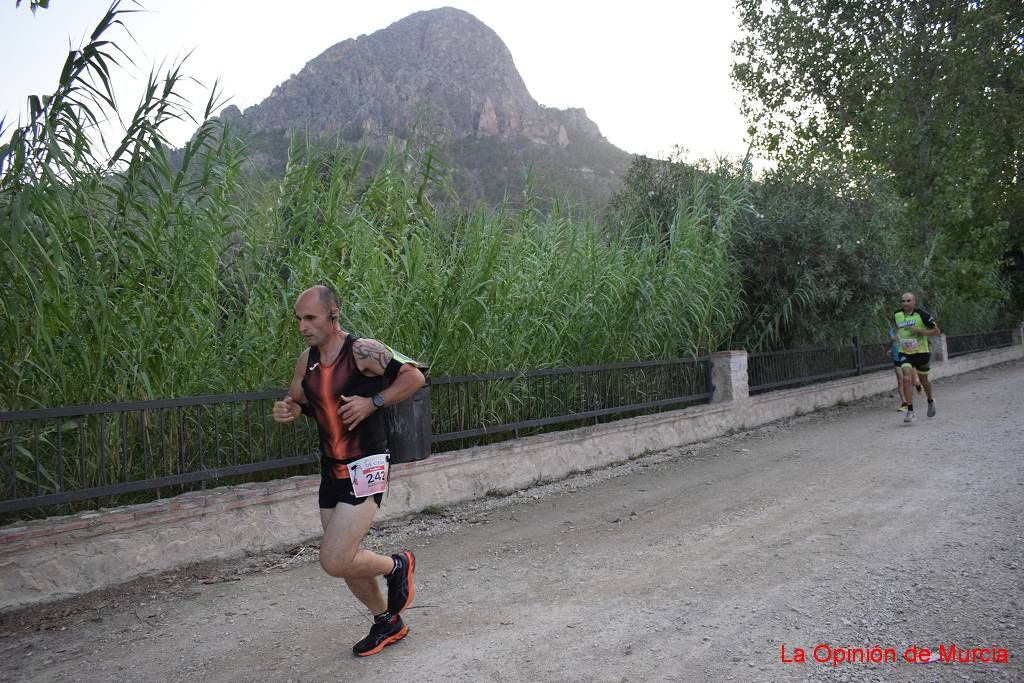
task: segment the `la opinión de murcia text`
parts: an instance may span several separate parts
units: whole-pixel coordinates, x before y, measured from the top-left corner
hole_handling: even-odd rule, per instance
[[[821,664],[829,664],[835,667],[846,665],[897,663],[922,664],[938,663],[943,664],[1008,664],[1009,655],[1007,648],[995,645],[985,646],[967,646],[956,643],[940,643],[937,648],[920,645],[899,648],[879,645],[843,646],[821,643],[809,648],[784,644],[780,645],[780,662],[784,664],[805,664],[810,661]]]

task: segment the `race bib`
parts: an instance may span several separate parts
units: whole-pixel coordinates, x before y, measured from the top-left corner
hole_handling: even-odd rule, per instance
[[[376,494],[384,493],[387,487],[389,470],[389,455],[384,453],[365,456],[347,465],[355,497],[362,498]]]
[[[906,354],[916,352],[918,348],[918,340],[914,338],[909,339],[902,339],[900,342],[901,351]]]

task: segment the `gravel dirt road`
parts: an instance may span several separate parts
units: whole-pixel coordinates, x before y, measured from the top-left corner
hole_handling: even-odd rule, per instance
[[[692,447],[670,450],[508,496],[435,511],[376,529],[368,541],[377,550],[411,547],[418,557],[416,602],[405,614],[412,631],[405,640],[368,659],[353,658],[349,648],[368,631],[369,620],[341,583],[321,573],[314,546],[195,567],[67,601],[0,615],[0,677],[12,680],[174,680],[512,681],[759,680],[898,681],[1024,680],[1024,361],[937,381],[938,417],[904,426],[893,396],[877,397]],[[906,648],[941,645],[1006,651],[1007,663],[907,663]],[[876,645],[894,650],[897,662],[832,664],[836,651]],[[802,648],[807,663],[783,663],[782,646],[789,660]]]

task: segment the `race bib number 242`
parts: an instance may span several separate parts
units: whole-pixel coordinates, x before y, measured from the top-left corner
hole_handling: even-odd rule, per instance
[[[376,494],[383,493],[387,489],[389,469],[389,455],[385,453],[366,456],[347,465],[355,496],[361,498]]]

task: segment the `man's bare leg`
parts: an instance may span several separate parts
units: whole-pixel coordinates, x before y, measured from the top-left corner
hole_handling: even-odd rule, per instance
[[[908,409],[904,417],[904,423],[909,423],[916,420],[916,416],[913,405],[913,399],[915,387],[915,374],[912,368],[907,365],[903,365],[903,380],[904,394],[906,398]]]
[[[321,509],[321,516],[324,532],[320,552],[320,560],[325,572],[332,576],[344,578],[352,593],[376,616],[387,610],[387,601],[382,591],[377,577],[390,573],[394,567],[394,559],[380,555],[360,547],[378,509],[374,501],[368,500],[355,506],[342,503],[333,509]]]
[[[324,534],[321,544],[321,565],[328,574],[344,578],[350,590],[374,615],[374,622],[367,636],[353,645],[353,654],[364,657],[378,653],[385,647],[401,640],[409,633],[409,628],[398,615],[402,607],[391,613],[377,577],[391,573],[396,567],[396,559],[379,555],[360,547],[378,507],[372,500],[354,506],[342,503],[333,509],[321,509],[321,518]],[[411,568],[407,567],[406,579],[411,590]],[[411,560],[412,556],[406,551],[405,556]],[[411,593],[407,597],[411,601]]]
[[[919,374],[920,382],[925,392],[926,396],[929,401],[933,400],[932,385],[929,378],[929,374]]]
[[[908,368],[904,367],[903,377],[904,397],[908,404],[912,404],[914,393],[914,373],[908,370]]]
[[[905,371],[900,367],[896,367],[895,370],[896,379],[897,383],[898,395],[901,400],[902,405],[905,406],[909,403],[905,394],[904,380],[903,376]]]
[[[927,372],[919,375],[922,386],[926,394],[928,400],[926,413],[929,418],[935,417],[936,413],[936,407],[933,398],[933,388]]]

